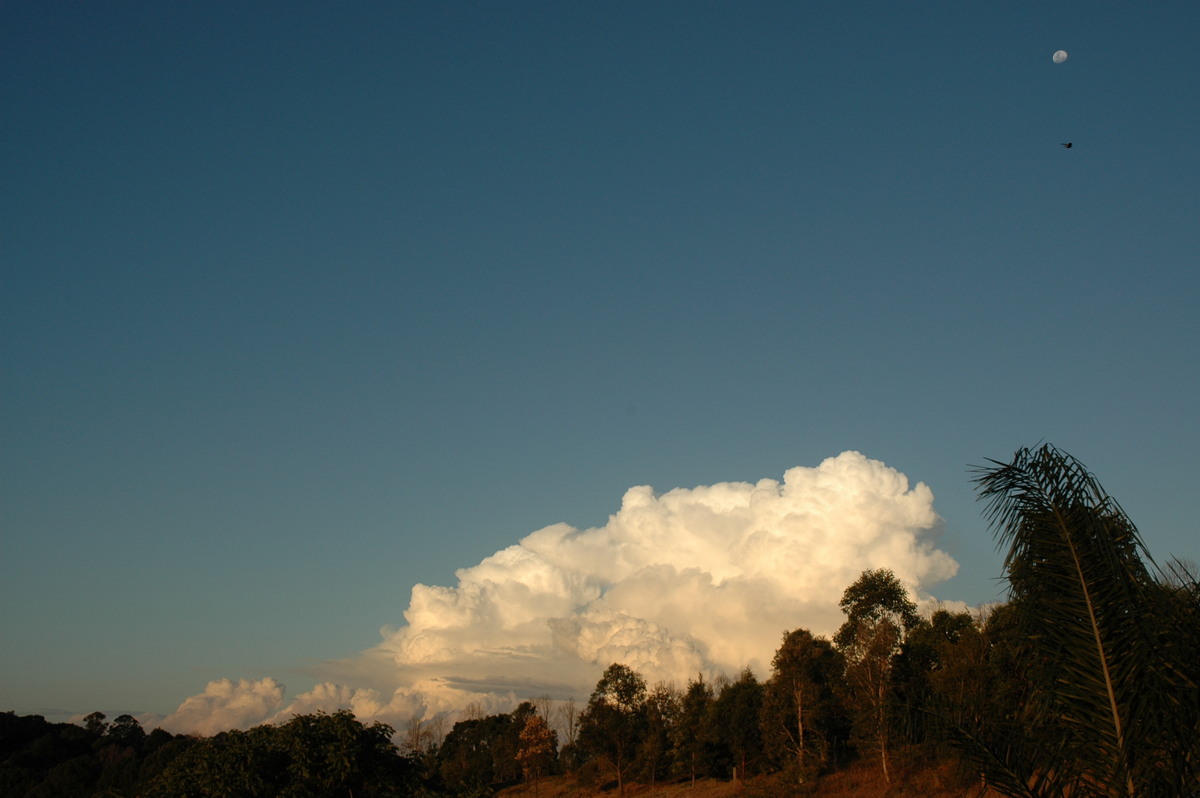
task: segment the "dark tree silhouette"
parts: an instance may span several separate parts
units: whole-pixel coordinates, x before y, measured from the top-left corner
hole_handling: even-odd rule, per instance
[[[647,692],[644,677],[626,665],[614,663],[606,669],[591,696],[580,721],[580,741],[592,754],[607,763],[614,772],[620,793],[624,795],[624,786],[645,730],[645,707]]]
[[[1182,619],[1193,599],[1181,600],[1152,575],[1153,563],[1132,521],[1079,461],[1050,445],[1018,450],[1010,463],[999,462],[977,469],[976,483],[999,544],[1007,549],[1005,564],[1010,586],[1010,628],[1022,647],[1013,663],[1033,686],[1010,719],[998,718],[965,741],[995,788],[1011,796],[1150,797],[1186,795],[1200,780],[1200,686],[1197,682],[1197,631]],[[1194,580],[1183,589],[1197,595]]]
[[[762,720],[762,731],[767,755],[797,783],[809,783],[830,760],[833,749],[845,729],[844,712],[833,688],[842,678],[844,663],[840,654],[825,637],[814,637],[806,628],[784,633],[783,640],[772,661],[772,674],[765,686]]]

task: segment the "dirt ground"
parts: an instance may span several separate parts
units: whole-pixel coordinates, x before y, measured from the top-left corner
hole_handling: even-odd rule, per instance
[[[815,788],[805,789],[798,785],[784,784],[773,778],[764,777],[744,781],[700,780],[693,786],[690,781],[657,785],[627,784],[624,793],[627,798],[732,798],[736,796],[750,798],[783,798],[787,796],[807,796],[811,798],[996,798],[991,791],[982,791],[979,782],[964,784],[947,765],[913,770],[896,774],[890,784],[885,782],[878,767],[859,764],[820,779]],[[597,787],[583,787],[570,775],[542,779],[538,785],[524,784],[504,790],[499,794],[507,798],[618,798],[619,794],[615,783]]]

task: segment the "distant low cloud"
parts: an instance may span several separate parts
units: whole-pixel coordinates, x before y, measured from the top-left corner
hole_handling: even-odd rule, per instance
[[[399,726],[410,718],[455,712],[473,702],[488,711],[502,711],[524,697],[586,697],[604,667],[617,660],[641,671],[650,680],[683,683],[699,674],[735,673],[747,665],[764,677],[783,631],[801,627],[829,635],[843,620],[837,604],[845,587],[868,568],[890,567],[917,600],[929,599],[928,588],[955,575],[957,563],[934,545],[942,525],[927,485],[911,486],[902,473],[856,452],[846,452],[813,468],[792,467],[780,481],[734,482],[671,490],[658,496],[648,485],[631,488],[605,526],[581,530],[560,523],[544,528],[458,573],[456,587],[414,585],[404,625],[386,632],[379,646],[329,669],[329,680],[283,706],[282,689],[276,682],[214,682],[162,722],[166,729],[208,732],[323,709],[350,708],[363,719],[378,718]]]
[[[186,699],[176,711],[162,720],[160,725],[170,730],[208,735],[232,728],[248,728],[277,713],[284,701],[284,687],[271,677],[256,681],[223,679],[209,682],[204,692]]]

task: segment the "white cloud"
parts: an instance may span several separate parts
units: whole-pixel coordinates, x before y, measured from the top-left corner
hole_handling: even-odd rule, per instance
[[[942,525],[927,485],[910,486],[904,474],[856,452],[846,452],[813,468],[791,468],[781,481],[720,483],[656,495],[648,485],[631,488],[605,526],[583,530],[555,523],[459,572],[456,587],[415,585],[402,627],[386,631],[381,645],[330,670],[339,680],[361,685],[355,688],[327,682],[298,697],[282,712],[282,688],[270,679],[255,683],[215,682],[167,719],[177,729],[186,721],[203,731],[320,709],[351,708],[363,719],[379,718],[399,726],[409,717],[456,711],[473,702],[497,712],[525,697],[585,697],[606,665],[618,660],[639,670],[650,680],[686,681],[697,674],[734,673],[748,665],[764,676],[783,632],[803,626],[818,634],[830,634],[843,619],[837,605],[843,590],[867,568],[891,568],[918,601],[930,602],[929,587],[954,575],[958,564],[933,545]]]
[[[204,692],[186,699],[176,711],[162,720],[160,726],[169,731],[209,735],[232,728],[247,728],[276,713],[282,705],[284,698],[284,686],[269,677],[258,681],[225,679],[209,682]]]
[[[345,708],[351,709],[358,717],[373,717],[378,715],[384,710],[385,706],[377,692],[368,688],[357,689],[324,681],[308,691],[299,695],[271,720],[278,722],[283,722],[296,715],[314,713],[319,711],[330,712]]]

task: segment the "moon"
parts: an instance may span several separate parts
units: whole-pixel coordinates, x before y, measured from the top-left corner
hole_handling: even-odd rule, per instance
[[[1068,57],[1068,53],[1064,50],[1057,50],[1052,57],[1052,61],[1057,64],[1060,64],[1066,61]]]

